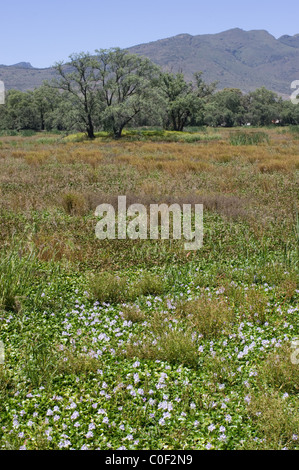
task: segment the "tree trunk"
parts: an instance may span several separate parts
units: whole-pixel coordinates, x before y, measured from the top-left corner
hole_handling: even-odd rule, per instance
[[[122,126],[118,128],[114,127],[113,128],[113,134],[115,139],[120,139],[122,136],[122,131],[124,126]]]
[[[45,126],[44,115],[42,111],[40,116],[41,118],[41,130],[43,131],[45,130]]]
[[[95,139],[94,130],[94,129],[91,117],[89,116],[88,115],[88,119],[87,132],[88,138],[93,139]]]

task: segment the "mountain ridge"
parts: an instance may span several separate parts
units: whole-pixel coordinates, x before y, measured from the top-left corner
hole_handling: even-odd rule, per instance
[[[8,65],[0,64],[0,67],[8,67],[25,68],[34,68],[31,64],[30,62],[20,62],[12,65]]]
[[[177,72],[182,71],[187,80],[192,80],[194,72],[203,71],[203,79],[207,82],[218,81],[218,89],[230,87],[239,88],[244,92],[248,92],[263,86],[285,97],[291,94],[291,82],[299,79],[299,33],[292,36],[286,35],[276,38],[266,30],[252,30],[248,31],[238,28],[234,28],[215,34],[192,35],[187,33],[181,33],[177,35],[126,48],[129,52],[139,54],[147,57],[167,71]],[[4,81],[6,89],[14,88],[24,91],[40,86],[44,80],[51,80],[55,75],[54,67],[42,68],[33,67],[29,62],[22,62],[9,66],[0,65],[0,80]]]

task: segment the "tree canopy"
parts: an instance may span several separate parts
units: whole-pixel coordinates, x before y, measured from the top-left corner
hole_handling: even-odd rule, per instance
[[[277,123],[284,125],[299,125],[299,107],[290,101],[283,100],[277,94],[262,87],[247,94],[236,88],[227,88],[217,91],[217,83],[206,83],[203,79],[202,72],[197,72],[189,83],[181,72],[175,73],[164,71],[146,58],[118,48],[96,50],[93,55],[86,53],[72,54],[67,62],[60,62],[55,65],[57,78],[32,91],[23,92],[16,90],[7,90],[5,104],[0,106],[0,129],[59,130],[69,132],[84,131],[89,138],[94,138],[97,130],[106,130],[116,138],[120,138],[125,127],[144,125],[162,126],[167,130],[182,131],[189,125],[223,126],[227,127],[240,126],[250,123],[255,126],[262,126]]]

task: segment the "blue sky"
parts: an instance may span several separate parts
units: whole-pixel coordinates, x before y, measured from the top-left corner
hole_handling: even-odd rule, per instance
[[[93,53],[95,49],[115,47],[127,47],[184,33],[195,35],[200,34],[217,33],[237,26],[245,30],[264,29],[270,32],[276,38],[284,34],[294,35],[299,33],[299,0],[289,0],[288,2],[264,0],[207,0],[203,1],[193,0],[153,0],[149,1],[135,0],[50,0],[7,0],[1,1],[0,8],[0,42],[0,64],[10,65],[22,61],[31,62],[34,67],[48,67],[61,60],[66,60],[71,53],[84,51]]]

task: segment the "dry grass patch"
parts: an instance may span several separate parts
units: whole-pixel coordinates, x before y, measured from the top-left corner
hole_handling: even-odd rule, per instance
[[[292,279],[291,275],[290,277],[286,279],[281,282],[278,288],[278,294],[279,296],[284,298],[284,301],[288,302],[289,301],[293,298],[298,288],[298,276],[297,279]]]
[[[145,339],[139,340],[139,338],[133,338],[126,348],[125,356],[129,358],[136,358],[150,360],[158,360],[165,361],[171,364],[181,364],[187,367],[196,368],[198,364],[199,355],[196,344],[193,339],[192,331],[164,330],[160,336],[157,336],[156,340]]]
[[[166,289],[164,280],[159,276],[154,274],[148,273],[144,273],[141,277],[139,281],[136,281],[135,285],[135,289],[139,292],[139,295],[161,295],[165,292],[165,288]]]
[[[15,159],[24,159],[26,157],[27,153],[27,152],[19,150],[15,150],[17,151],[12,151],[11,153],[11,157]]]
[[[260,365],[258,369],[257,382],[257,388],[255,394],[251,397],[251,401],[248,408],[249,414],[262,439],[260,440],[251,440],[246,446],[247,449],[262,449],[277,450],[286,449],[291,450],[297,446],[299,435],[299,410],[292,398],[298,395],[299,389],[299,369],[298,364],[293,364],[291,360],[291,355],[292,351],[289,344],[285,344],[268,355],[268,356]]]
[[[248,449],[279,450],[286,449],[291,450],[297,447],[299,432],[299,414],[298,409],[290,405],[276,393],[270,395],[262,393],[254,396],[249,406],[249,413],[263,441],[249,441],[245,448]]]
[[[270,308],[268,299],[266,295],[263,291],[253,287],[245,289],[228,280],[224,280],[222,286],[224,289],[224,294],[232,308],[238,308],[241,318],[256,323],[261,324],[265,323],[270,312]]]
[[[65,349],[60,355],[57,365],[56,375],[86,375],[90,373],[96,373],[98,369],[100,369],[102,365],[101,359],[91,357],[85,354],[78,353],[76,350]]]
[[[256,323],[262,324],[266,322],[269,311],[268,299],[266,294],[253,288],[244,292],[244,299],[240,305],[242,316],[243,317],[253,322],[258,322]]]
[[[214,338],[229,332],[234,318],[232,310],[225,299],[215,298],[210,298],[204,291],[199,299],[179,303],[175,312],[175,318],[184,319],[191,328],[193,330],[200,334],[205,338]]]
[[[37,255],[39,260],[44,261],[59,261],[65,259],[70,260],[74,260],[77,256],[77,252],[79,248],[77,247],[71,237],[70,238],[67,234],[55,233],[44,232],[43,230],[33,235],[32,240],[34,244],[37,251]]]
[[[37,166],[47,163],[46,162],[49,158],[52,152],[41,150],[38,151],[32,151],[25,154],[24,157],[25,161],[30,165]]]
[[[61,204],[63,208],[68,215],[85,215],[88,211],[88,204],[85,195],[82,194],[77,192],[71,191],[69,192],[63,193],[61,196]]]
[[[80,148],[69,153],[65,152],[59,152],[57,155],[57,160],[64,164],[85,163],[83,164],[89,165],[93,168],[97,168],[99,164],[103,162],[104,155],[102,151],[96,149],[92,150],[87,150],[83,148]]]
[[[275,172],[277,172],[290,171],[294,169],[294,164],[293,166],[292,162],[287,161],[283,162],[279,160],[274,160],[274,159],[266,162],[260,163],[258,166],[259,171],[262,173],[267,173],[271,174]]]
[[[269,355],[265,361],[261,364],[259,374],[259,379],[262,385],[266,385],[280,391],[295,395],[299,393],[299,368],[298,364],[293,364],[291,358],[292,352],[293,352],[289,344],[286,344]]]
[[[128,292],[128,288],[127,279],[111,274],[112,273],[102,272],[104,273],[99,273],[91,277],[90,282],[90,287],[91,293],[93,297],[96,301],[103,302],[116,303],[125,302],[126,300],[130,300],[130,296]]]
[[[147,318],[144,312],[141,311],[141,310],[138,306],[134,305],[127,305],[123,307],[121,313],[124,320],[133,322],[134,323],[144,322]]]

